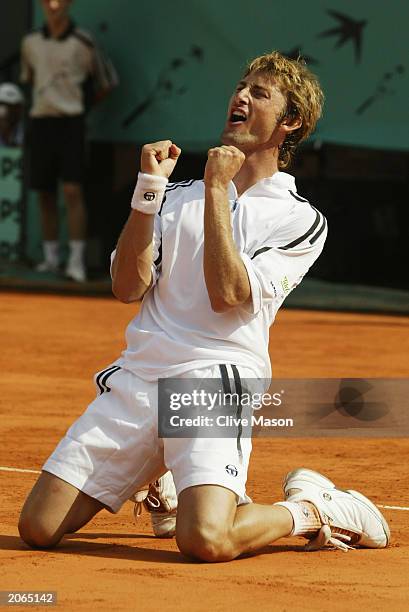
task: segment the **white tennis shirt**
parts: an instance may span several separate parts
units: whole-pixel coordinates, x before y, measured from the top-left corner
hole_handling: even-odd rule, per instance
[[[246,268],[250,282],[252,297],[251,304],[234,308],[222,314],[212,311],[205,283],[203,268],[204,222],[204,180],[192,180],[168,185],[161,211],[155,218],[153,285],[144,298],[139,313],[128,326],[126,333],[127,348],[116,363],[147,380],[175,376],[196,368],[204,367],[211,364],[228,363],[251,368],[258,377],[270,378],[271,370],[268,350],[269,328],[286,296],[296,287],[321,252],[326,238],[327,226],[325,217],[296,192],[295,179],[287,173],[277,172],[272,177],[262,179],[238,197],[234,182],[229,185],[229,198],[234,242]]]

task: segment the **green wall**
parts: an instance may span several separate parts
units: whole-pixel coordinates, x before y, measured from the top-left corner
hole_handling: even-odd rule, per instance
[[[155,0],[74,0],[72,12],[79,24],[92,31],[117,67],[121,80],[120,87],[92,114],[90,134],[94,139],[143,142],[169,137],[189,151],[200,151],[217,142],[224,121],[226,103],[246,61],[273,48],[288,53],[300,51],[309,59],[309,66],[319,75],[326,94],[325,113],[315,137],[322,141],[385,148],[409,149],[408,65],[407,30],[409,19],[409,3],[398,0],[383,1],[379,0],[322,0],[285,2],[274,0],[224,0]],[[36,24],[41,22],[39,3],[35,0]]]

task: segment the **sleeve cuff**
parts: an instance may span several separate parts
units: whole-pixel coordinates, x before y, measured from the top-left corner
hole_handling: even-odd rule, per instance
[[[110,274],[112,280],[112,268],[116,253],[116,249],[111,253],[110,260]]]
[[[249,257],[244,253],[240,253],[241,258],[246,268],[247,273],[249,281],[251,293],[251,301],[247,302],[241,306],[247,312],[254,315],[260,311],[262,307],[262,293],[259,281],[255,272],[251,261]]]

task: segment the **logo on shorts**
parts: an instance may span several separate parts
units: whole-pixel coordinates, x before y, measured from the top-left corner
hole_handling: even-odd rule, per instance
[[[327,501],[331,501],[332,499],[331,495],[327,493],[323,493],[323,498]]]
[[[153,201],[155,198],[155,193],[151,192],[145,192],[144,195],[144,199],[148,201]]]
[[[227,472],[230,476],[237,477],[238,475],[238,469],[233,465],[229,464],[225,466],[226,473]]]

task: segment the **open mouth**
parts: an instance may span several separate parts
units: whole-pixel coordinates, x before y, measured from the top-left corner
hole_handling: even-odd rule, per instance
[[[232,112],[228,120],[232,123],[238,124],[243,123],[247,120],[247,117],[245,113],[237,110]]]

